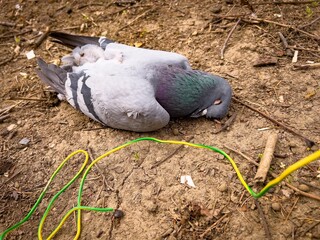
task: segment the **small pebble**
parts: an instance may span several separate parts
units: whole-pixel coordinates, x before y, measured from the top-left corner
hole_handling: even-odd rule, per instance
[[[308,237],[310,239],[314,238],[313,237],[312,233],[308,232],[307,234],[306,232],[306,237]]]
[[[299,189],[302,191],[307,192],[311,191],[310,190],[309,186],[308,186],[304,184],[300,184],[298,188]]]
[[[14,184],[15,188],[19,188],[20,186],[18,182],[15,182]]]
[[[19,144],[23,145],[27,145],[30,141],[30,139],[26,138],[24,138],[20,140]]]
[[[17,127],[17,125],[16,124],[12,124],[8,126],[7,129],[9,131],[11,131]]]
[[[275,211],[279,211],[281,209],[281,205],[277,202],[275,202],[271,204],[272,209]]]
[[[311,181],[310,184],[314,186],[318,186],[319,185],[317,181]],[[319,183],[320,183],[320,182],[319,181]]]
[[[174,133],[172,134],[176,136],[179,135],[179,130],[176,128],[175,128],[171,131]]]
[[[118,166],[114,168],[114,171],[118,174],[120,174],[124,172],[125,171],[123,167],[119,166]]]
[[[222,6],[221,5],[218,5],[214,6],[211,10],[212,12],[216,14],[221,12],[222,8]]]
[[[225,158],[224,155],[220,154],[219,153],[218,158],[219,160],[223,160]]]
[[[117,209],[116,211],[115,209],[114,216],[116,218],[120,218],[124,217],[124,212],[121,210]]]
[[[224,182],[219,185],[221,186],[218,186],[218,190],[221,192],[226,192],[228,189],[227,184]]]

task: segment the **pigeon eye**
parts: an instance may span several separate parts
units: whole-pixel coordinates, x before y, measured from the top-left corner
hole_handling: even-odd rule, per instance
[[[84,53],[80,53],[80,57],[83,57],[85,54]]]
[[[221,99],[216,99],[218,100],[215,100],[213,104],[216,105],[218,105],[222,103]]]

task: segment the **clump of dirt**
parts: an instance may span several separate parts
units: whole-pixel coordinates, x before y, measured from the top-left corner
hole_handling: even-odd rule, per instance
[[[1,82],[0,101],[0,233],[26,216],[54,171],[66,156],[78,149],[90,149],[90,156],[94,158],[117,146],[135,138],[147,136],[163,139],[185,140],[215,146],[225,150],[234,158],[247,182],[252,182],[257,169],[253,162],[258,162],[269,134],[275,131],[279,136],[271,168],[273,174],[279,174],[288,166],[319,148],[320,138],[319,94],[320,90],[320,68],[298,69],[294,66],[320,62],[319,41],[320,36],[319,13],[319,1],[244,1],[229,0],[211,1],[119,1],[82,3],[74,1],[14,1],[0,2],[0,51]],[[82,205],[120,209],[125,214],[118,218],[111,213],[83,212],[81,239],[249,239],[266,238],[268,230],[274,239],[320,239],[319,200],[301,194],[284,184],[278,185],[259,200],[265,220],[262,219],[253,199],[240,183],[231,165],[220,155],[207,150],[163,144],[148,142],[141,142],[120,151],[99,162],[88,175],[84,188]],[[71,107],[68,103],[58,101],[55,95],[46,88],[35,74],[36,59],[26,59],[26,53],[33,49],[36,56],[55,63],[70,50],[53,43],[48,39],[35,48],[35,44],[48,26],[54,30],[87,35],[103,35],[118,42],[148,48],[177,52],[188,57],[192,67],[220,75],[228,79],[237,98],[289,127],[316,143],[310,150],[302,139],[237,102],[233,101],[229,115],[220,122],[206,119],[173,119],[164,129],[147,134],[128,132],[102,127]],[[53,195],[76,174],[83,160],[80,156],[67,163],[55,180],[36,212],[26,223],[8,235],[7,239],[35,239],[40,219]],[[285,181],[319,199],[319,160],[291,174]],[[44,237],[50,234],[67,211],[77,204],[78,181],[60,197],[54,205],[44,226]],[[58,233],[57,238],[68,239],[75,235],[75,220],[72,216]],[[189,187],[180,183],[181,175],[190,175],[196,187]],[[218,131],[235,112],[237,117],[229,126]],[[252,162],[227,148],[235,149],[251,158]],[[285,49],[278,32],[284,36],[288,45]],[[298,53],[297,63],[292,63],[293,55]],[[223,60],[220,52],[225,45]],[[267,182],[273,178],[268,174]],[[258,191],[263,186],[255,186]]]

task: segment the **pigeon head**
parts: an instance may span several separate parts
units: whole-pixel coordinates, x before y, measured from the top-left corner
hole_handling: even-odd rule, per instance
[[[212,77],[214,81],[215,82],[214,87],[208,88],[211,90],[206,91],[204,99],[203,99],[199,109],[190,115],[192,117],[198,117],[205,116],[208,118],[221,119],[226,116],[228,111],[231,100],[232,95],[232,91],[230,86],[228,82],[224,79],[217,76],[212,76]]]
[[[156,94],[156,98],[161,105],[167,110],[171,117],[182,117],[186,116],[197,117],[205,116],[209,118],[221,119],[227,114],[231,99],[232,91],[228,82],[222,78],[205,72],[171,66],[169,67],[164,67],[158,71],[158,84]]]

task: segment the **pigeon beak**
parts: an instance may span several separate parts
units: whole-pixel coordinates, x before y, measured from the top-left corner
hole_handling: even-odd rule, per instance
[[[193,113],[190,117],[195,118],[201,117],[206,115],[208,110],[206,109],[205,109],[200,112]]]
[[[199,114],[202,116],[206,115],[208,110],[206,109],[205,109]]]

